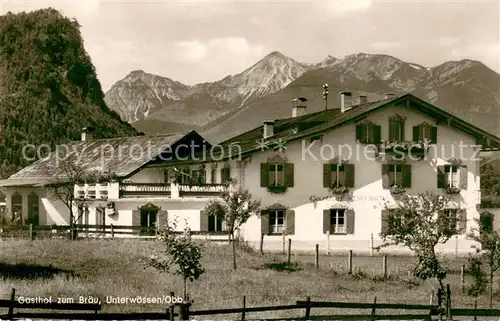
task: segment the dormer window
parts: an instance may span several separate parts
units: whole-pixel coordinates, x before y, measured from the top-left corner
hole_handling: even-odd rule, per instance
[[[388,137],[390,142],[400,142],[405,140],[405,123],[406,117],[397,114],[389,118],[389,133]]]
[[[381,140],[381,126],[376,125],[369,121],[365,121],[365,122],[357,124],[356,127],[356,140],[362,143],[366,144],[370,144],[379,143]]]
[[[437,127],[425,122],[413,127],[413,140],[414,142],[425,141],[429,141],[432,143],[436,143],[437,141]]]

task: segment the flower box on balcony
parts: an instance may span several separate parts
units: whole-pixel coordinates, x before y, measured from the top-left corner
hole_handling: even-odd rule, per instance
[[[459,194],[460,192],[460,188],[455,186],[448,186],[444,188],[445,193],[448,194]]]
[[[393,195],[398,195],[406,193],[406,189],[402,187],[396,186],[398,185],[393,185],[390,189],[390,193]]]
[[[391,142],[387,141],[383,141],[379,147],[379,152],[391,152],[404,153],[417,154],[421,154],[425,153],[430,145],[429,141],[421,141],[417,142],[409,141],[397,141]]]
[[[286,192],[287,188],[286,186],[280,185],[272,185],[268,186],[268,191],[271,193],[278,194],[282,194]]]
[[[335,195],[340,195],[344,194],[348,192],[348,188],[344,186],[333,186],[330,188],[330,192]]]

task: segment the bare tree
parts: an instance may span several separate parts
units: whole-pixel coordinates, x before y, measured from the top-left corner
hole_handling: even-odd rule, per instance
[[[257,200],[253,200],[250,192],[246,189],[237,186],[237,182],[234,180],[230,180],[225,186],[224,190],[221,195],[222,201],[218,200],[212,201],[206,206],[205,210],[207,215],[214,215],[220,218],[226,225],[227,231],[229,232],[230,242],[232,243],[233,257],[233,269],[237,269],[236,256],[235,232],[254,214],[259,210],[261,202]]]
[[[88,199],[79,198],[75,196],[75,184],[92,183],[108,181],[116,179],[116,175],[109,173],[104,173],[94,170],[90,171],[85,169],[78,164],[76,156],[69,156],[59,162],[57,170],[58,172],[53,182],[47,186],[53,197],[61,201],[69,210],[69,218],[71,239],[76,239],[76,231],[75,226],[82,216],[85,208],[90,204]]]

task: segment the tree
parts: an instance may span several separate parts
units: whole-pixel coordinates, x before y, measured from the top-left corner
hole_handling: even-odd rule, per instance
[[[183,289],[184,299],[187,300],[187,280],[192,282],[197,279],[205,272],[201,264],[202,252],[202,248],[191,239],[191,232],[187,224],[182,235],[178,235],[175,231],[177,226],[176,222],[173,222],[164,229],[160,231],[160,240],[164,241],[165,247],[161,253],[152,255],[145,263],[145,267],[153,267],[164,273],[170,273],[181,276],[183,280]]]
[[[488,274],[489,278],[489,307],[492,308],[493,304],[493,289],[494,273],[500,269],[500,233],[497,231],[489,228],[484,221],[478,220],[476,218],[476,222],[480,228],[473,228],[467,235],[468,238],[474,241],[481,245],[474,245],[473,247],[476,251],[476,256],[471,261],[471,266],[476,267],[477,273],[475,273],[476,283],[482,282],[482,275],[484,274],[482,267],[485,263],[489,268]]]
[[[89,205],[89,199],[82,199],[75,196],[75,184],[92,183],[111,181],[118,178],[112,173],[105,173],[94,170],[90,171],[85,169],[80,165],[78,163],[76,155],[70,155],[63,159],[58,161],[57,169],[58,173],[53,182],[47,185],[48,188],[54,198],[61,201],[69,210],[69,219],[71,238],[73,240],[77,238],[75,226],[83,214],[83,209]],[[76,216],[75,213],[75,209],[77,209]]]
[[[445,243],[453,236],[461,233],[461,228],[458,223],[460,222],[460,212],[456,211],[444,212],[448,207],[450,198],[430,192],[426,192],[413,196],[405,195],[400,198],[398,204],[395,208],[389,208],[386,203],[386,210],[388,210],[387,227],[381,234],[384,243],[378,249],[392,245],[404,245],[414,252],[418,258],[418,264],[414,270],[414,275],[424,280],[432,278],[436,278],[439,283],[440,289],[444,294],[444,286],[443,281],[446,276],[446,272],[442,266],[435,249],[436,245]]]
[[[221,196],[222,200],[215,200],[208,203],[205,209],[205,214],[216,216],[226,223],[226,227],[229,234],[229,239],[232,244],[233,260],[233,269],[237,269],[236,256],[235,232],[254,214],[260,209],[260,201],[252,199],[252,195],[248,190],[241,187],[237,187],[237,183],[235,180],[231,180],[226,184]]]

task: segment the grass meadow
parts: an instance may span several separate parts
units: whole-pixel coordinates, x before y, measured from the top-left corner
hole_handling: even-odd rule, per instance
[[[206,271],[200,279],[188,284],[189,297],[194,300],[192,310],[242,307],[242,296],[246,295],[246,306],[267,306],[291,304],[310,296],[312,301],[373,302],[375,295],[378,303],[396,303],[429,304],[431,292],[437,288],[436,281],[420,281],[408,275],[415,262],[415,257],[393,256],[388,258],[388,280],[382,280],[382,256],[358,256],[354,253],[353,264],[355,273],[347,275],[347,255],[321,256],[319,269],[315,269],[313,255],[293,254],[294,269],[280,271],[280,263],[286,261],[286,256],[279,254],[261,254],[247,247],[239,248],[237,257],[238,269],[233,271],[231,247],[227,244],[205,243],[202,264]],[[12,288],[16,289],[16,296],[34,297],[73,298],[77,303],[79,297],[99,297],[102,301],[107,296],[132,297],[156,297],[167,295],[171,290],[182,296],[182,280],[178,276],[160,273],[153,268],[144,268],[141,262],[164,244],[155,241],[133,240],[83,240],[79,241],[57,240],[5,240],[0,242],[0,276],[4,279],[0,284],[0,298],[8,299]],[[466,258],[447,258],[445,265],[449,272],[446,282],[450,284],[453,292],[452,301],[454,307],[472,307],[473,299],[461,293],[460,268],[466,262]],[[102,312],[163,312],[166,305],[131,305],[105,304]],[[254,313],[246,317],[297,317],[303,315],[303,310]],[[339,314],[368,313],[371,311],[323,310],[313,309],[311,314],[341,313]],[[226,315],[203,318],[208,319],[234,319],[240,316]],[[478,298],[478,307],[487,307],[487,297]],[[494,305],[500,309],[499,299],[496,295]],[[466,276],[466,283],[471,283],[473,278]]]

